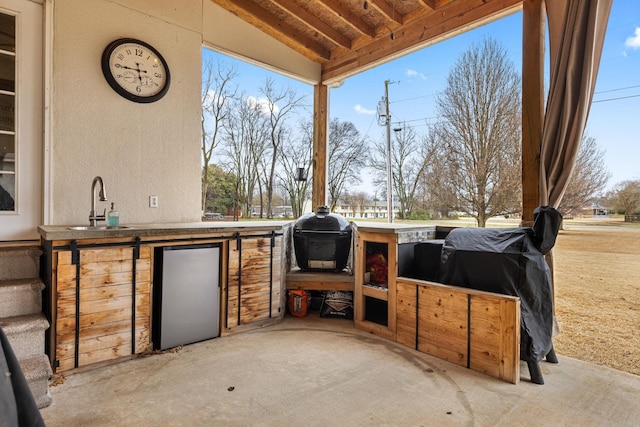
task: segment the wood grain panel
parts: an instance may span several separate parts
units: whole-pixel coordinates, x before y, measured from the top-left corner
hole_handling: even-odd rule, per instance
[[[223,290],[223,294],[226,300],[225,307],[226,319],[225,323],[227,330],[269,318],[270,308],[272,316],[276,316],[280,314],[282,274],[280,270],[280,260],[282,256],[282,236],[277,236],[275,240],[275,247],[271,248],[271,238],[258,237],[254,238],[242,238],[240,251],[232,240],[229,246],[228,269],[228,285]],[[240,313],[240,321],[238,324],[238,313]]]
[[[135,341],[136,351],[147,351],[150,347],[151,281],[151,247],[140,247],[140,259],[133,260],[133,247],[114,247],[97,249],[81,249],[80,257],[79,329],[78,333],[79,343],[78,348],[79,366],[106,361],[130,355],[132,346],[132,324],[133,272],[134,261],[136,266],[135,313],[136,320],[135,331]],[[76,265],[71,264],[71,252],[58,252],[59,267],[57,271],[56,359],[60,362],[56,372],[74,368],[76,329]]]
[[[81,249],[81,263],[89,264],[94,263],[105,263],[109,261],[113,261],[132,260],[133,248],[129,247],[124,247],[120,248],[90,249]]]
[[[119,358],[131,355],[131,343],[130,338],[125,340],[123,333],[122,341],[113,346],[96,349],[91,351],[81,352],[79,355],[79,366],[83,366]]]
[[[416,344],[416,306],[418,313],[418,350],[482,373],[514,383],[519,382],[520,303],[519,298],[405,278],[398,278],[397,287],[397,332],[396,339],[399,343],[415,348]],[[418,285],[418,301],[416,301],[415,289]]]
[[[59,281],[66,281],[75,280],[76,274],[76,265],[74,265],[69,263],[67,264],[58,264],[57,271],[57,277]]]
[[[514,367],[519,368],[519,338],[520,334],[519,321],[520,315],[518,302],[511,300],[498,300],[489,296],[479,295],[473,295],[471,301],[471,325],[469,367],[473,370],[512,382],[517,382],[519,375],[519,370],[513,370]]]
[[[396,312],[397,320],[396,325],[397,331],[396,341],[401,344],[414,348],[416,345],[416,299],[417,285],[404,283],[401,279],[398,279],[396,286],[397,293],[396,302],[397,307]]]

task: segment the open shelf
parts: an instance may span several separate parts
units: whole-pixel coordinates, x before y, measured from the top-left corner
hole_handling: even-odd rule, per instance
[[[396,300],[395,296],[397,269],[397,234],[381,231],[383,232],[363,231],[357,231],[356,258],[354,273],[355,279],[354,307],[355,311],[354,316],[356,326],[379,336],[395,340],[396,326]]]
[[[388,301],[388,287],[384,288],[379,286],[364,284],[361,289],[364,296],[375,298],[381,300]]]

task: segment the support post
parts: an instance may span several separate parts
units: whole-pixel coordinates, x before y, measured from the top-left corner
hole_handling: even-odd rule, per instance
[[[540,202],[540,158],[542,135],[544,120],[544,79],[545,23],[546,16],[544,8],[544,0],[523,0],[523,37],[522,80],[522,206],[522,220],[521,225],[526,227],[533,225],[533,212]]]
[[[327,146],[328,134],[327,130],[328,126],[328,86],[321,84],[314,85],[314,101],[313,162],[312,169],[313,173],[312,182],[312,208],[315,213],[318,206],[322,206],[327,204]]]

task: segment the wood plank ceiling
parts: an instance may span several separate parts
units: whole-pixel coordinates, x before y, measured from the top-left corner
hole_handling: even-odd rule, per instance
[[[322,65],[322,82],[327,83],[335,82],[405,54],[514,12],[521,8],[523,0],[211,0],[215,3],[306,57]]]

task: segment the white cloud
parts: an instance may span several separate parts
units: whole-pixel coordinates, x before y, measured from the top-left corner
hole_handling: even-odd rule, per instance
[[[625,42],[625,46],[629,48],[636,49],[640,48],[640,27],[636,27],[635,31],[633,36],[627,38]]]
[[[415,70],[411,69],[407,69],[406,71],[406,75],[410,78],[419,78],[423,80],[425,80],[427,79],[426,75]]]
[[[360,104],[356,104],[354,107],[354,109],[357,113],[361,114],[372,115],[376,113],[376,110],[370,110],[365,108],[361,105]]]
[[[205,99],[203,100],[203,104],[207,104],[218,103],[220,102],[220,98],[218,94],[213,90],[209,90],[205,95]]]
[[[267,98],[263,97],[258,97],[248,96],[246,101],[249,106],[253,107],[257,107],[262,114],[269,114],[270,112],[269,106],[270,106],[269,102],[270,102]],[[276,114],[279,110],[278,105],[273,105],[273,109]]]

